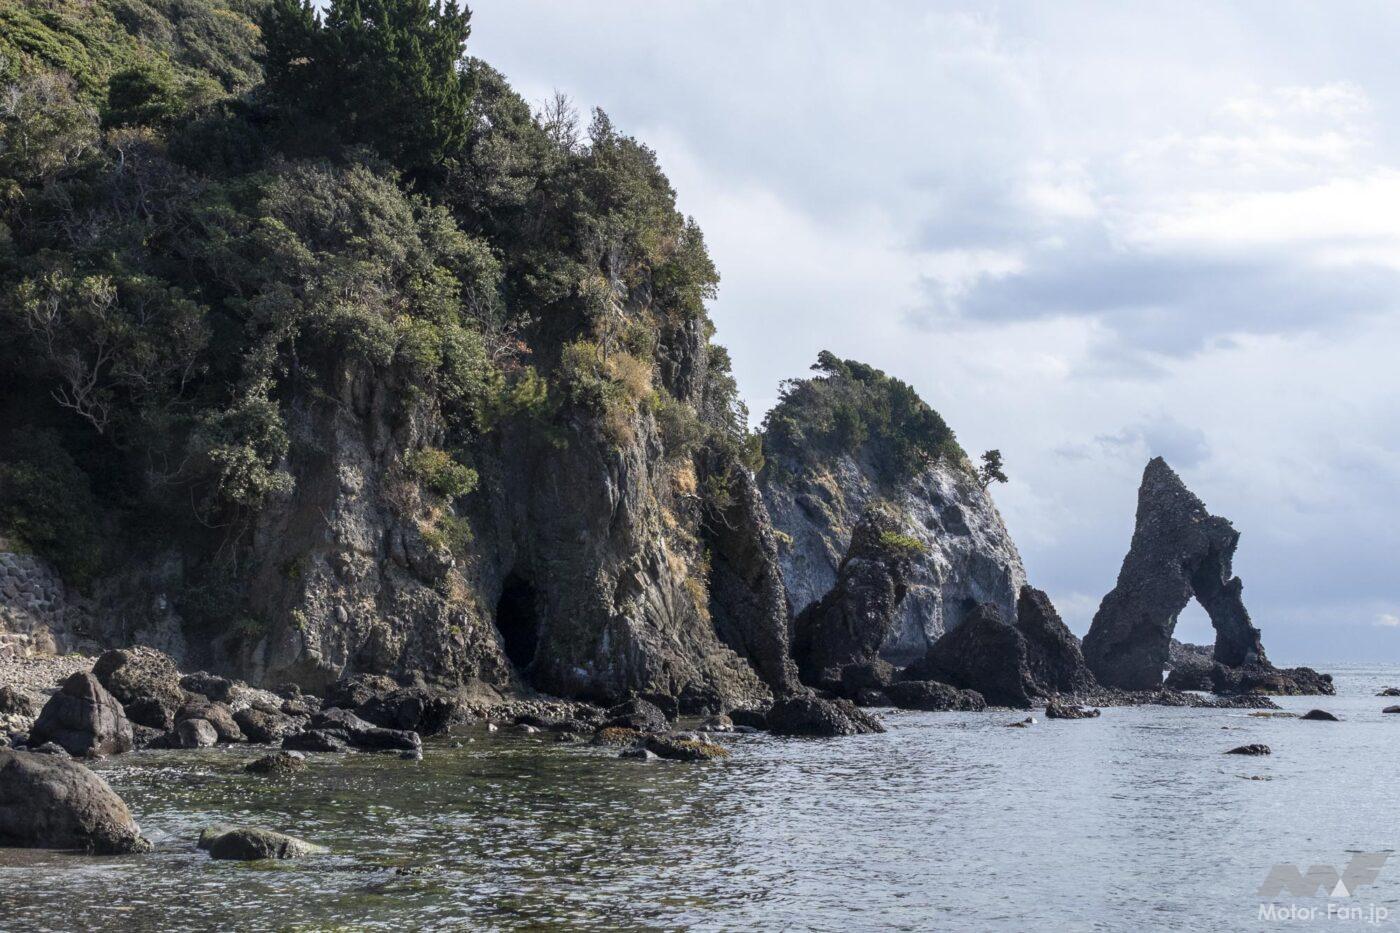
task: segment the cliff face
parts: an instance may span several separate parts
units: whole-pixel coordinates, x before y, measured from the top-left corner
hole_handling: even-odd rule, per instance
[[[883,500],[902,533],[922,544],[922,553],[910,558],[906,579],[907,591],[897,610],[897,621],[882,647],[882,656],[896,664],[917,661],[943,633],[954,628],[977,604],[992,603],[1008,618],[1014,617],[1017,597],[1026,579],[1020,556],[991,498],[962,465],[940,459],[891,489],[883,483],[874,464],[858,454],[841,454],[818,470],[795,472],[766,469],[761,477],[763,494],[775,527],[781,532],[779,557],[791,609],[797,614],[822,597],[833,587],[853,530],[866,508]]]

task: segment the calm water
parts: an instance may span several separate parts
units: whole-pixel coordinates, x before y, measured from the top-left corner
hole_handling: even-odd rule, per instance
[[[432,739],[422,763],[366,756],[313,756],[312,770],[288,781],[241,774],[254,749],[137,753],[99,764],[157,846],[151,855],[111,859],[0,849],[0,930],[642,929],[878,929],[1235,930],[1307,925],[1260,920],[1257,888],[1274,862],[1344,865],[1352,852],[1390,852],[1398,845],[1400,716],[1382,716],[1378,687],[1400,684],[1400,668],[1336,669],[1339,697],[1280,700],[1293,711],[1321,705],[1344,717],[1340,724],[1252,718],[1242,711],[1112,708],[1098,720],[1003,728],[1016,714],[885,713],[888,734],[828,741],[736,737],[730,761],[708,764],[621,761],[605,750],[555,744],[546,736],[485,736],[459,749]],[[216,821],[247,821],[331,846],[333,856],[273,865],[212,862],[192,845],[201,827]],[[1374,884],[1332,905],[1400,911],[1400,854]],[[1364,920],[1327,920],[1328,898],[1285,898],[1278,903],[1319,908],[1317,926],[1362,930]],[[1270,758],[1223,756],[1223,750],[1250,741],[1272,745]]]

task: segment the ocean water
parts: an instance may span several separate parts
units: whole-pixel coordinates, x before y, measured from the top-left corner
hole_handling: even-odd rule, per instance
[[[149,855],[112,858],[0,849],[0,930],[418,930],[489,929],[904,930],[1240,930],[1309,927],[1364,929],[1395,926],[1399,918],[1400,716],[1383,716],[1379,687],[1400,684],[1400,667],[1336,667],[1337,698],[1281,698],[1286,710],[1324,707],[1345,719],[1341,724],[1252,717],[1247,712],[1143,707],[1106,709],[1100,719],[1005,728],[1025,713],[882,713],[888,733],[833,741],[736,736],[728,761],[700,764],[619,760],[612,750],[554,743],[551,737],[470,732],[429,741],[422,763],[366,755],[314,756],[310,771],[281,781],[240,773],[257,749],[135,753],[96,766],[128,802],[157,849]],[[214,862],[193,847],[201,827],[218,821],[255,823],[331,847],[330,856],[275,864]],[[1388,856],[1372,883],[1357,886],[1350,896],[1259,895],[1275,865],[1345,867],[1357,853]],[[1269,758],[1225,756],[1226,749],[1255,741],[1273,746]]]

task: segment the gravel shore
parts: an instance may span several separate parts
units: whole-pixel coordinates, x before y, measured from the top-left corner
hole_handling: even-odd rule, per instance
[[[11,657],[0,657],[0,686],[9,686],[38,698],[43,699],[56,692],[61,682],[73,673],[91,671],[95,658],[76,654],[64,656],[40,656],[19,658]]]

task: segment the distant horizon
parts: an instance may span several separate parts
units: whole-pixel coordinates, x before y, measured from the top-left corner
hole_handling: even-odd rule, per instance
[[[1128,549],[1140,470],[1151,455],[1163,455],[1214,513],[1229,518],[1243,536],[1235,559],[1248,607],[1272,658],[1400,659],[1400,599],[1393,566],[1400,543],[1400,380],[1391,362],[1400,338],[1400,86],[1389,66],[1400,10],[1277,3],[1262,30],[1256,7],[1192,3],[1156,10],[1087,3],[988,9],[974,4],[874,3],[852,17],[846,7],[614,4],[606,8],[492,0],[475,3],[469,51],[502,71],[531,102],[565,91],[582,111],[601,106],[619,128],[655,148],[685,210],[699,221],[723,280],[711,311],[756,424],[776,399],[780,380],[804,375],[820,349],[872,364],[912,384],[947,420],[971,455],[999,447],[1011,481],[993,491],[1034,585],[1046,590],[1072,629],[1082,636]],[[1194,604],[1183,615],[1178,638],[1206,641],[1209,625]],[[687,37],[658,47],[656,36]]]

